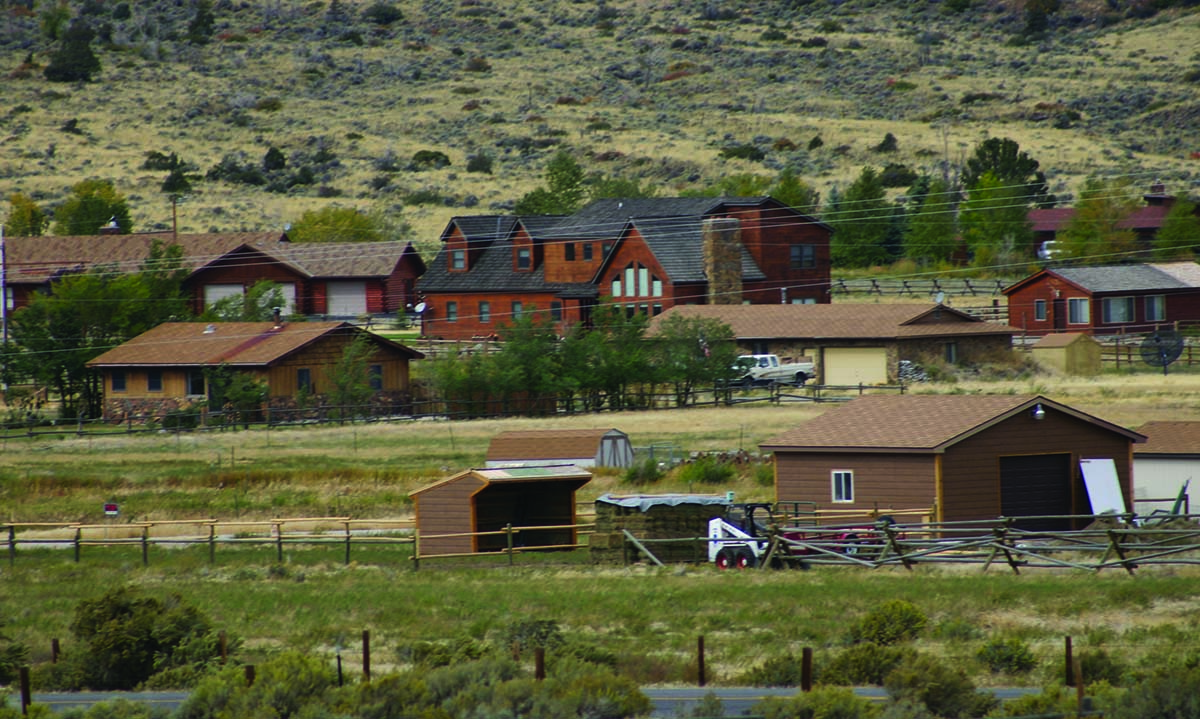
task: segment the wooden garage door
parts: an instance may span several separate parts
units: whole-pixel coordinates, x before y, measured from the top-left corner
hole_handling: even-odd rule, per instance
[[[823,353],[824,361],[823,368],[825,385],[887,384],[887,365],[886,350],[881,347],[863,347],[861,348],[826,348]]]
[[[327,282],[327,310],[326,314],[341,317],[353,317],[367,313],[365,282],[359,281],[346,281],[344,282]]]
[[[1061,515],[1071,515],[1071,471],[1069,454],[1004,457],[1000,458],[1001,486],[1001,514],[1006,517]],[[1019,528],[1034,531],[1058,531],[1071,529],[1070,520],[1050,518],[1046,519],[1023,520],[1016,523]]]

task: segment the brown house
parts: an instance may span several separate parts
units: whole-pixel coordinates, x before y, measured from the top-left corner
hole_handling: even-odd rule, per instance
[[[1039,517],[1016,525],[1033,531],[1077,528],[1084,521],[1065,517],[1093,513],[1080,460],[1111,461],[1125,506],[1132,507],[1132,444],[1145,440],[1144,436],[1041,396],[987,395],[862,396],[759,446],[775,455],[777,501],[815,502],[820,508],[860,509],[933,507],[934,522],[982,521],[1003,517]]]
[[[188,407],[208,399],[211,388],[205,370],[226,366],[237,372],[247,372],[267,384],[270,407],[295,409],[297,395],[303,390],[315,406],[324,402],[331,389],[329,373],[342,356],[345,349],[357,336],[366,336],[375,347],[368,359],[371,387],[376,391],[372,403],[384,410],[397,411],[410,404],[409,361],[423,357],[421,353],[344,322],[260,323],[164,323],[91,360],[87,366],[100,370],[103,377],[106,417],[160,416],[170,410]]]
[[[1010,323],[1031,335],[1065,332],[1105,335],[1152,332],[1159,327],[1179,323],[1193,324],[1200,320],[1200,266],[1193,262],[1160,263],[1046,268],[1004,289],[1008,303]]]
[[[279,282],[289,314],[347,317],[403,311],[415,304],[415,281],[425,270],[425,264],[409,242],[292,244],[284,233],[239,233],[175,234],[167,233],[116,234],[76,237],[15,237],[6,239],[6,267],[11,309],[27,306],[34,292],[49,292],[54,282],[64,275],[111,267],[126,273],[140,270],[156,242],[164,246],[178,245],[182,251],[183,268],[187,273],[183,288],[192,298],[192,310],[197,314],[221,298],[240,295],[259,280]]]
[[[561,548],[575,546],[576,539],[575,491],[591,480],[591,473],[572,465],[481,469],[471,469],[411,493],[415,506],[418,536],[418,552],[420,556],[455,554],[504,550],[508,546],[504,528],[510,524],[513,528],[534,527],[514,533],[514,546],[524,548]],[[481,536],[475,533],[495,533]]]
[[[1165,185],[1160,182],[1155,182],[1143,197],[1145,205],[1135,209],[1116,224],[1116,229],[1132,231],[1136,238],[1138,248],[1149,251],[1156,236],[1163,226],[1167,217],[1177,198],[1167,193]],[[1037,208],[1029,211],[1028,216],[1034,236],[1035,248],[1039,257],[1044,257],[1045,243],[1055,241],[1057,234],[1070,224],[1076,213],[1075,208]]]
[[[831,385],[879,384],[897,381],[902,360],[920,364],[933,361],[956,365],[993,360],[1011,352],[1014,327],[986,322],[944,305],[920,304],[856,304],[776,305],[713,305],[677,306],[663,313],[663,319],[672,314],[718,320],[730,326],[741,350],[748,354],[776,354],[786,363],[806,356],[814,362],[817,382]],[[651,322],[651,334],[662,319]]]
[[[418,284],[424,300],[423,331],[426,336],[461,339],[491,335],[515,318],[534,309],[545,314],[561,331],[572,324],[589,322],[592,310],[602,299],[622,305],[628,312],[655,315],[676,304],[827,303],[830,283],[829,244],[833,229],[768,197],[751,198],[673,198],[600,200],[567,217],[454,217],[442,235],[442,248]]]

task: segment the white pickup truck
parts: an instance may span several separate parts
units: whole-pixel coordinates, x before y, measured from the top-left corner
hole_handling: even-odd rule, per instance
[[[805,357],[794,363],[782,363],[777,355],[773,354],[740,355],[734,366],[743,374],[736,380],[746,387],[758,385],[785,384],[804,385],[814,374],[814,364]]]

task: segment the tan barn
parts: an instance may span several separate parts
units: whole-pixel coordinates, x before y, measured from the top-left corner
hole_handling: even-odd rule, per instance
[[[1102,361],[1102,348],[1099,342],[1089,335],[1082,333],[1058,333],[1046,335],[1037,341],[1031,348],[1032,357],[1041,366],[1066,375],[1093,376],[1100,373]]]
[[[577,542],[575,492],[592,478],[591,473],[573,465],[554,466],[470,469],[411,493],[415,506],[420,556],[499,551],[506,549],[507,539],[504,534],[478,536],[473,533],[502,532],[508,524],[514,527],[556,527],[552,529],[534,529],[517,532],[515,546],[529,548],[572,548]]]
[[[1081,522],[1060,517],[1092,514],[1092,492],[1098,487],[1082,468],[1110,467],[1115,476],[1112,487],[1127,508],[1132,507],[1133,444],[1146,441],[1142,435],[1041,396],[995,395],[901,395],[860,397],[759,446],[775,453],[777,501],[815,502],[819,509],[861,510],[864,515],[876,508],[933,508],[933,522],[990,520],[1000,517],[1040,517],[1017,523],[1021,528],[1046,531],[1075,528]]]
[[[573,429],[569,430],[537,430],[504,432],[492,438],[486,458],[486,467],[554,465],[568,464],[583,467],[597,466],[623,468],[631,466],[633,462],[633,452],[628,435],[616,429]]]
[[[237,372],[245,372],[266,383],[271,408],[295,408],[297,395],[303,390],[313,404],[320,403],[331,388],[329,373],[357,336],[366,336],[375,347],[367,361],[375,404],[397,407],[410,404],[409,360],[424,357],[421,353],[344,322],[227,322],[223,323],[164,323],[91,360],[87,366],[99,370],[103,377],[106,418],[119,418],[131,414],[142,416],[156,416],[208,400],[211,389],[207,370],[225,366]]]

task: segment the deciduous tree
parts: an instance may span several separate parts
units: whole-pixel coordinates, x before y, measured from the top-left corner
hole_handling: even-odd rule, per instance
[[[941,179],[935,179],[930,182],[927,192],[915,200],[920,203],[909,219],[903,243],[904,256],[922,265],[933,264],[949,261],[953,254],[957,234],[956,209],[958,202],[958,192],[949,190],[947,183]]]
[[[1200,245],[1200,219],[1197,215],[1197,204],[1180,196],[1172,205],[1152,243],[1155,258],[1162,260],[1190,260],[1195,258]]]
[[[580,208],[586,193],[584,170],[568,151],[561,150],[548,161],[545,175],[546,186],[529,192],[517,201],[513,211],[520,215],[554,215],[569,214]]]
[[[84,180],[73,186],[71,196],[54,211],[54,223],[52,228],[55,235],[95,235],[112,221],[116,222],[119,233],[126,234],[132,232],[133,226],[128,205],[125,196],[115,189],[111,182],[103,180]]]
[[[1091,175],[1086,181],[1074,206],[1075,212],[1069,223],[1057,234],[1058,248],[1062,255],[1080,262],[1098,264],[1126,260],[1137,249],[1135,232],[1120,225],[1137,207],[1130,179],[1122,177],[1108,179]]]
[[[5,234],[9,236],[34,236],[41,235],[49,224],[49,219],[46,213],[29,197],[19,192],[11,195],[9,199],[10,209],[4,227]]]
[[[299,243],[324,242],[372,242],[393,239],[378,216],[361,211],[355,208],[331,205],[320,209],[306,211],[292,226],[287,233],[290,240]]]
[[[1032,229],[1028,217],[1028,207],[1021,186],[1008,185],[990,172],[986,172],[969,191],[967,199],[962,205],[959,221],[960,231],[975,265],[981,267],[1005,266],[1028,259],[1032,250]]]

